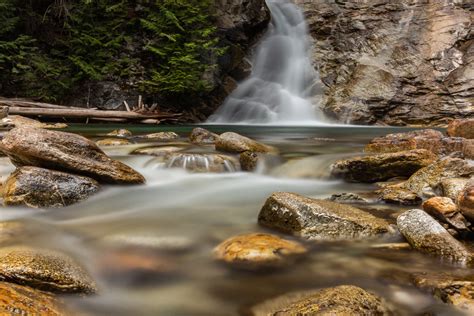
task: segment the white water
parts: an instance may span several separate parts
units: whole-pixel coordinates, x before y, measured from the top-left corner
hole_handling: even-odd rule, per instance
[[[324,117],[319,108],[319,101],[321,94],[322,86],[317,73],[311,63],[309,37],[307,24],[301,11],[297,6],[285,0],[267,0],[267,4],[271,12],[272,20],[268,33],[258,48],[253,64],[253,70],[251,76],[240,84],[219,109],[209,119],[209,123],[280,124],[313,124],[324,123]]]

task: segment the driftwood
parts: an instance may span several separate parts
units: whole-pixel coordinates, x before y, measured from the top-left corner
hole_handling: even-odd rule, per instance
[[[111,111],[73,107],[70,107],[46,103],[34,102],[16,99],[4,99],[0,98],[0,106],[8,106],[9,110],[9,114],[15,115],[48,117],[53,118],[78,118],[104,120],[108,120],[112,121],[119,120],[127,120],[140,121],[152,119],[159,122],[160,120],[175,119],[182,115],[173,113],[159,112],[154,111],[146,113],[139,113],[131,111]]]

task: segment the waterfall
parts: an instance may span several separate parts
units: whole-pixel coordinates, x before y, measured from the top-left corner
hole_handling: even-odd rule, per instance
[[[267,34],[259,45],[254,56],[252,73],[249,78],[239,84],[236,90],[227,98],[222,106],[209,118],[208,122],[213,123],[275,124],[311,124],[324,122],[324,117],[319,107],[319,100],[322,94],[322,84],[317,73],[312,65],[310,56],[311,46],[308,40],[309,36],[308,29],[303,13],[296,5],[286,0],[267,0],[267,4],[271,12],[272,19]]]

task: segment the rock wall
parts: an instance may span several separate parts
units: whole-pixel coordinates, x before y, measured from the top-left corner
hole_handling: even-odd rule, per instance
[[[474,44],[473,31],[474,3],[469,0],[364,0],[294,0],[305,10],[314,44],[314,65],[319,70],[321,79],[326,86],[324,109],[329,116],[346,123],[404,125],[443,125],[454,118],[474,117]]]

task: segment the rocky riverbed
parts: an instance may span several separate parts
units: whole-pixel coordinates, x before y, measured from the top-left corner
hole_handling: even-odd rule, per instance
[[[154,315],[264,315],[329,314],[356,315],[469,314],[474,312],[473,247],[474,200],[473,121],[453,121],[447,132],[438,130],[408,130],[362,129],[349,141],[345,134],[350,128],[313,128],[299,131],[238,129],[230,127],[187,128],[144,132],[137,128],[112,130],[102,126],[99,131],[75,126],[66,131],[45,129],[40,125],[19,123],[2,134],[1,146],[2,203],[0,228],[0,312],[7,314],[73,315],[77,314]]]

